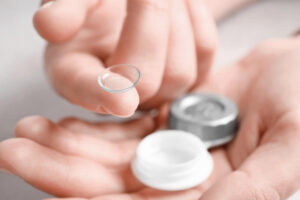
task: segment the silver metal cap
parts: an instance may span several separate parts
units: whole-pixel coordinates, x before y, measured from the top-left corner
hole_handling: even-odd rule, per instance
[[[177,129],[186,131],[194,134],[199,137],[205,144],[209,148],[219,146],[229,142],[234,136],[238,126],[238,109],[235,103],[231,100],[223,96],[215,94],[207,93],[193,93],[182,97],[176,100],[171,104],[169,116],[168,125],[170,129]]]

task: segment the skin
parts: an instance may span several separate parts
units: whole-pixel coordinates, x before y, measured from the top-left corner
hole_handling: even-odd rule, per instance
[[[124,117],[132,115],[138,106],[142,109],[152,109],[185,93],[194,86],[202,83],[209,72],[217,45],[217,36],[214,20],[203,1],[193,0],[174,0],[170,1],[152,0],[58,0],[54,1],[44,1],[42,6],[36,13],[34,17],[34,25],[39,34],[49,42],[45,54],[45,70],[51,84],[58,93],[72,103],[98,113],[107,114]],[[124,93],[113,94],[101,89],[97,83],[97,77],[105,68],[115,64],[131,64],[137,66],[141,72],[141,78],[136,88]],[[119,85],[128,84],[128,80],[123,77],[116,77],[114,84]]]
[[[220,20],[236,11],[237,11],[246,6],[250,4],[259,1],[257,0],[204,0],[208,8],[213,15],[215,20]]]
[[[129,169],[129,164],[133,157],[137,145],[142,138],[164,124],[165,112],[161,111],[160,117],[155,120],[147,116],[125,124],[88,123],[78,119],[65,119],[57,123],[52,122],[45,118],[37,116],[26,118],[19,122],[15,131],[17,137],[0,143],[0,168],[21,177],[30,184],[39,189],[67,200],[150,200],[173,200],[182,199],[193,200],[197,199],[206,200],[214,200],[218,199],[229,200],[251,200],[255,199],[264,200],[283,200],[295,192],[300,186],[300,110],[300,90],[299,86],[300,62],[300,36],[286,39],[269,40],[259,45],[244,58],[232,65],[212,73],[205,85],[194,90],[197,91],[208,91],[225,95],[236,101],[240,110],[240,128],[233,142],[225,146],[210,150],[216,164],[212,175],[206,182],[199,186],[185,191],[171,192],[160,191],[145,187],[134,178]]]

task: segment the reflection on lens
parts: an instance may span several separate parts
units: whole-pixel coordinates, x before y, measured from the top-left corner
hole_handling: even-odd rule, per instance
[[[135,87],[138,82],[140,78],[140,72],[138,68],[132,65],[126,64],[117,64],[119,65],[114,65],[107,68],[98,76],[98,83],[102,89],[112,93],[120,93],[125,92]]]

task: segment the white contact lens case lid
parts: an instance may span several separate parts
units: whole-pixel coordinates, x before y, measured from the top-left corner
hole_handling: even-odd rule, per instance
[[[187,132],[179,130],[162,130],[149,135],[142,140],[137,149],[136,156],[132,163],[132,170],[137,179],[148,186],[156,189],[170,191],[174,191],[187,189],[198,185],[205,181],[210,175],[213,169],[213,160],[204,144],[199,137]]]

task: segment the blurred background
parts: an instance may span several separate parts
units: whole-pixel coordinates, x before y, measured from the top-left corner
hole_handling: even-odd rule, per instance
[[[42,115],[48,117],[53,120],[57,120],[63,117],[70,116],[75,116],[86,119],[95,120],[99,119],[99,116],[72,105],[56,95],[47,82],[43,70],[43,51],[45,43],[34,30],[32,23],[32,16],[40,4],[40,0],[21,1],[22,0],[0,0],[0,67],[1,71],[0,76],[0,141],[12,137],[14,133],[14,125],[22,118],[29,115]],[[248,52],[257,43],[271,37],[286,37],[300,28],[300,0],[260,0],[253,4],[235,13],[218,24],[220,39],[220,46],[216,60],[215,67],[225,66],[233,62]],[[17,177],[0,172],[0,200],[30,200],[41,199],[50,196],[33,188]],[[290,200],[300,200],[300,193],[294,195]]]

